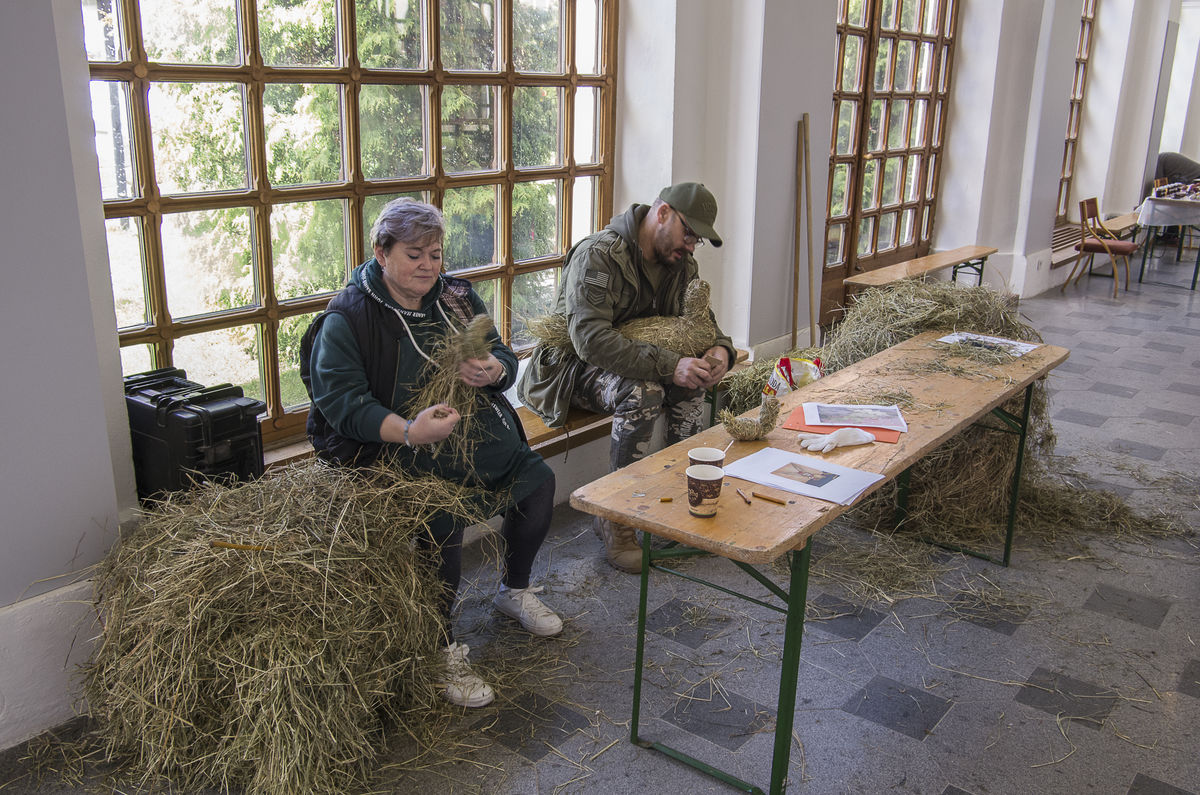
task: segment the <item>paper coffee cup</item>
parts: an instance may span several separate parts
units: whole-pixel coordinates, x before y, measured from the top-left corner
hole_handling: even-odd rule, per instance
[[[724,471],[721,467],[705,464],[688,466],[686,471],[689,511],[694,516],[708,518],[715,515],[724,477]]]
[[[690,465],[709,465],[717,467],[723,467],[725,454],[723,449],[708,447],[697,447],[688,451],[688,459]]]

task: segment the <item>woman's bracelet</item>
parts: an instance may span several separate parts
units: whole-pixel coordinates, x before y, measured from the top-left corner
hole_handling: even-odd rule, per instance
[[[404,437],[403,441],[405,445],[411,448],[413,446],[410,440],[409,435],[409,431],[412,424],[414,420],[406,420],[406,423],[404,431]]]

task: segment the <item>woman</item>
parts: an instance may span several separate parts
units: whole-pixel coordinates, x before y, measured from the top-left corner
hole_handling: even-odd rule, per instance
[[[488,335],[492,350],[485,358],[467,359],[458,366],[462,382],[483,392],[491,407],[475,412],[471,461],[463,461],[429,447],[451,435],[461,416],[446,403],[425,407],[413,414],[407,407],[421,385],[421,373],[437,342],[447,334],[460,332],[472,316],[487,310],[468,282],[441,274],[444,223],[438,208],[408,199],[397,199],[385,205],[370,232],[375,257],[355,269],[346,286],[315,321],[308,376],[313,400],[308,429],[315,448],[324,459],[345,465],[368,465],[384,450],[396,454],[403,469],[433,474],[452,481],[512,494],[500,531],[506,543],[504,579],[493,605],[534,634],[548,636],[562,631],[562,620],[535,595],[542,589],[529,587],[530,570],[549,527],[555,484],[553,472],[526,443],[519,423],[502,393],[515,382],[518,360],[493,329]],[[472,672],[467,661],[468,646],[454,641],[450,618],[460,578],[463,525],[451,515],[441,514],[429,524],[429,537],[421,541],[439,551],[448,676],[443,695],[454,704],[478,708],[493,701],[493,689]]]

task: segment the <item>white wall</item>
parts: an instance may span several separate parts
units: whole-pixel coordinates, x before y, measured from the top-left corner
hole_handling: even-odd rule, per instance
[[[69,716],[67,649],[87,608],[78,602],[80,588],[68,586],[73,574],[98,561],[115,537],[122,509],[131,510],[135,500],[101,212],[99,180],[89,106],[79,3],[69,0],[5,4],[0,32],[0,133],[0,230],[3,289],[0,293],[0,369],[0,416],[4,416],[3,454],[0,458],[0,526],[5,550],[0,561],[0,648],[19,659],[0,662],[0,747],[7,747]],[[86,653],[87,645],[81,637],[76,651]]]

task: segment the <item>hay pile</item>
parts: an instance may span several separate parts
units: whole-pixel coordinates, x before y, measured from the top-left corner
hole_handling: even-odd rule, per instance
[[[125,762],[125,773],[152,784],[158,776],[185,790],[242,788],[251,793],[332,792],[363,785],[388,728],[420,735],[421,720],[436,698],[442,640],[437,604],[437,578],[431,563],[415,552],[410,541],[435,511],[446,510],[475,522],[495,510],[488,495],[432,478],[409,479],[384,467],[363,474],[311,461],[236,487],[209,484],[169,498],[147,511],[137,529],[120,539],[96,572],[96,605],[104,631],[84,674],[84,691],[106,756]]]
[[[617,326],[616,330],[628,339],[638,342],[648,342],[686,357],[699,357],[715,344],[717,333],[710,307],[710,285],[705,281],[696,279],[689,283],[685,291],[682,314],[678,316],[656,316],[636,318]],[[565,317],[561,312],[548,315],[530,320],[527,325],[529,333],[542,345],[574,353]]]

